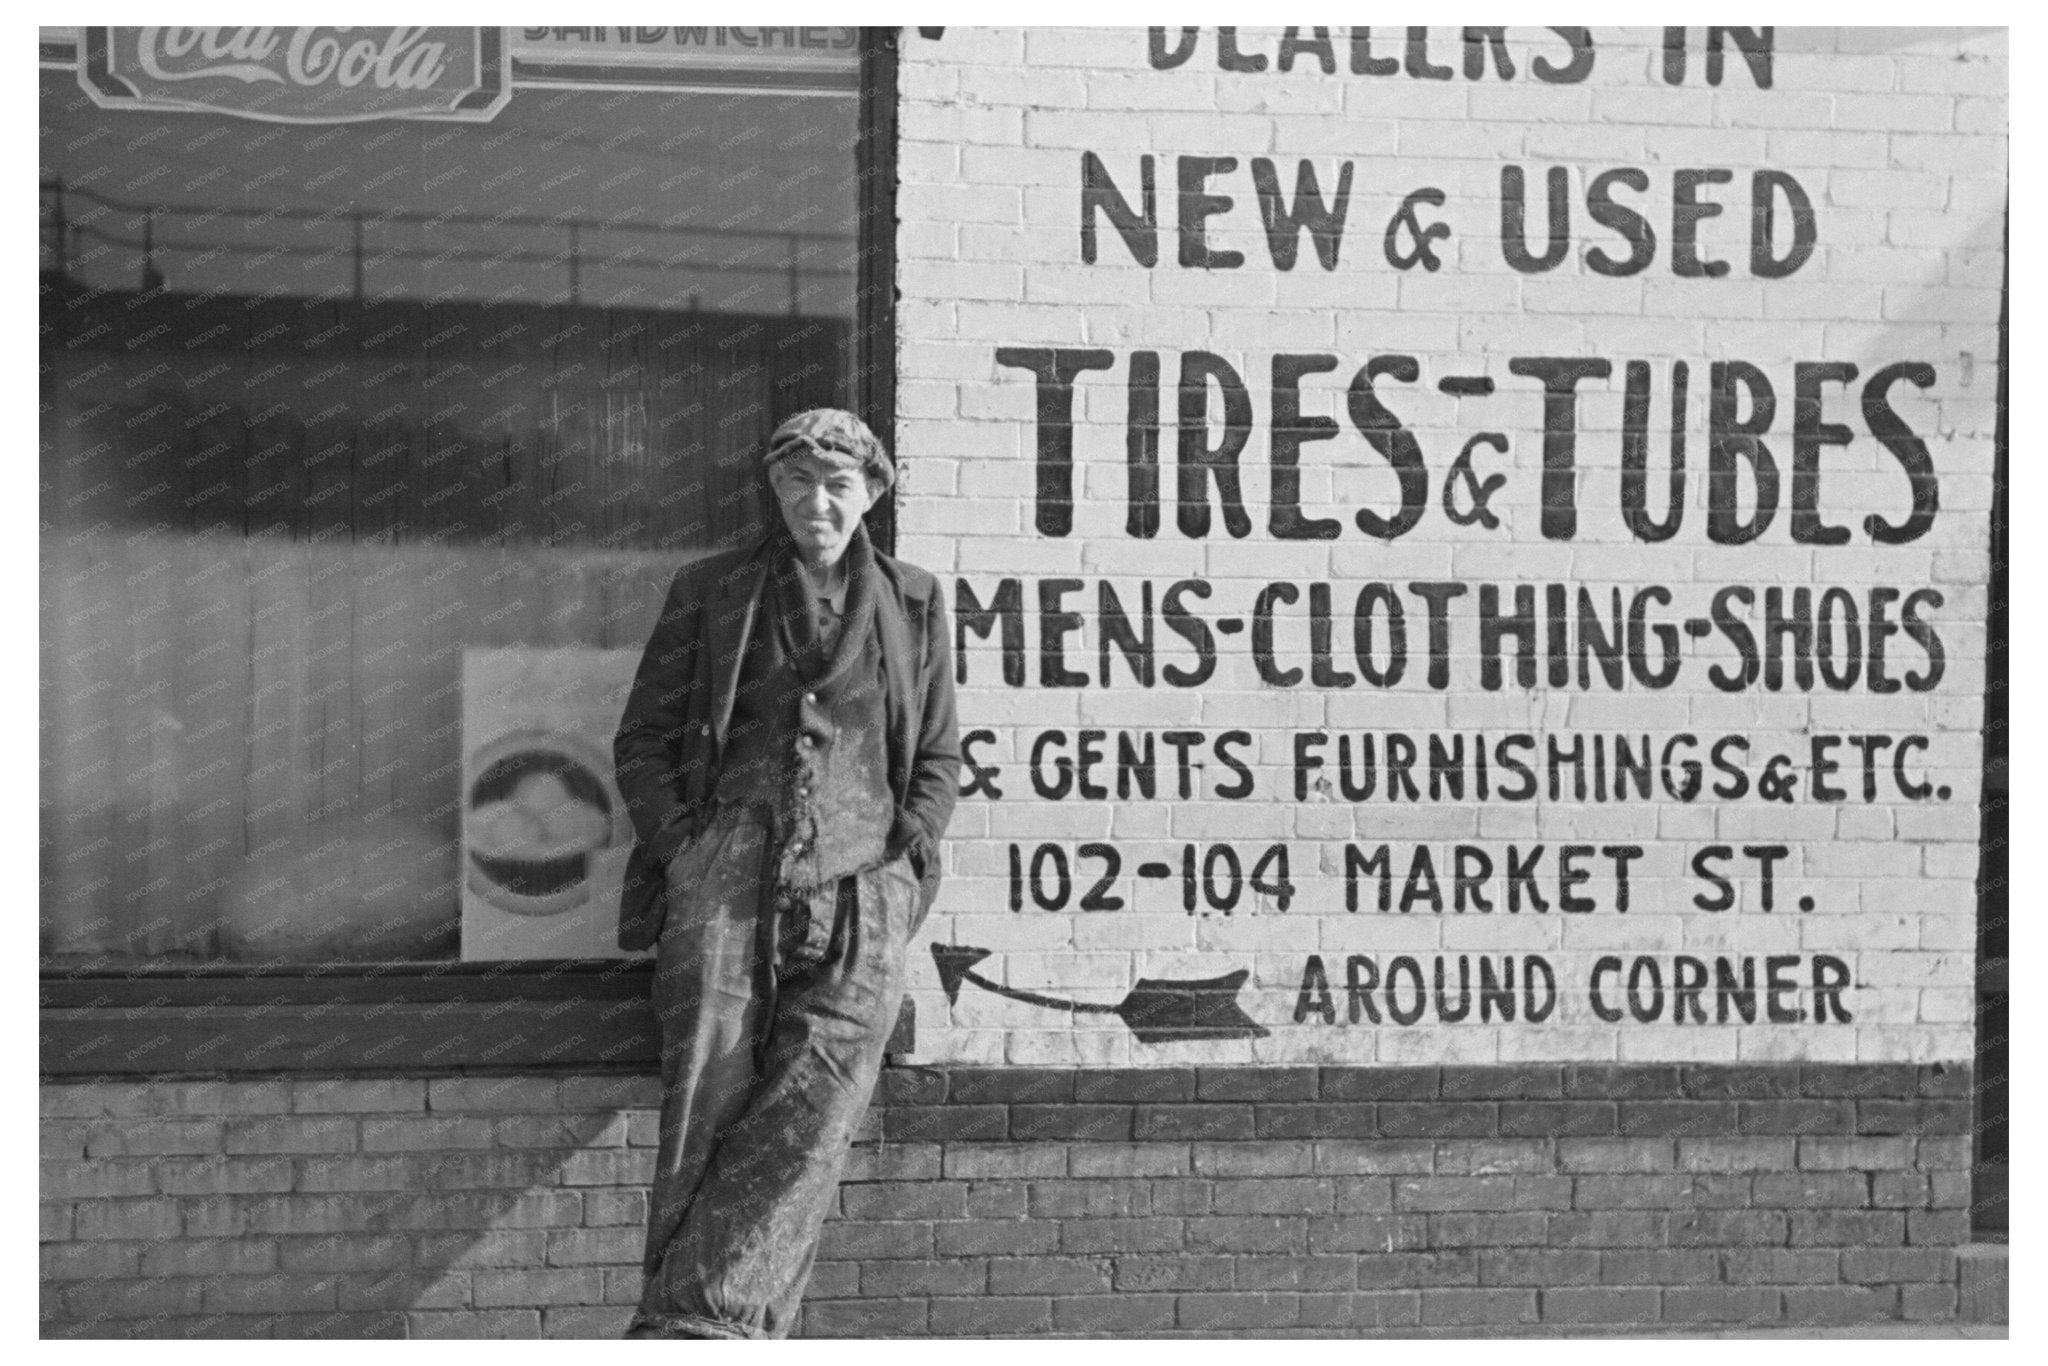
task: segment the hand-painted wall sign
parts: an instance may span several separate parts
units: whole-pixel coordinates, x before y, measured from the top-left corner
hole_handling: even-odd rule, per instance
[[[1071,1001],[1000,985],[971,970],[990,955],[990,950],[933,943],[930,948],[949,1003],[956,1003],[962,982],[970,982],[1000,996],[1043,1007],[1082,1013],[1115,1014],[1124,1021],[1137,1042],[1149,1044],[1191,1040],[1208,1041],[1265,1037],[1269,1032],[1249,1018],[1238,1005],[1237,993],[1250,974],[1243,968],[1212,978],[1192,980],[1140,979],[1122,1001],[1113,1005]]]
[[[1442,26],[1055,28],[979,25],[907,34],[899,50],[899,456],[921,484],[898,511],[905,553],[946,570],[963,749],[961,800],[926,938],[1021,956],[973,978],[982,949],[949,948],[920,982],[920,1059],[1036,1065],[1497,1063],[1839,1057],[1906,1062],[1969,1058],[1982,781],[1988,539],[2002,421],[1980,358],[1998,353],[2009,80],[2004,30]],[[1271,1031],[1162,1052],[1143,983],[1162,962],[1217,989],[1178,992],[1173,1032],[1220,1004]]]

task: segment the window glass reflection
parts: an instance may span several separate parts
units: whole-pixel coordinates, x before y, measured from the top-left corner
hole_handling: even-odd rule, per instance
[[[438,958],[464,954],[465,818],[492,841],[487,891],[523,909],[563,900],[562,879],[597,878],[608,854],[603,759],[578,743],[599,729],[607,661],[638,649],[679,560],[756,538],[770,515],[753,448],[788,411],[852,400],[856,104],[853,98],[631,89],[520,89],[489,124],[380,121],[319,127],[95,108],[69,71],[41,74],[42,950],[68,964]],[[513,957],[580,956],[574,934],[530,944]],[[539,741],[481,754],[525,725]]]

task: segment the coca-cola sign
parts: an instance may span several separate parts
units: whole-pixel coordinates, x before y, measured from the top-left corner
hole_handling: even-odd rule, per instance
[[[489,121],[511,94],[504,29],[496,27],[86,27],[82,28],[77,60],[80,85],[101,107],[150,110],[205,111],[276,122],[322,124],[392,118]]]

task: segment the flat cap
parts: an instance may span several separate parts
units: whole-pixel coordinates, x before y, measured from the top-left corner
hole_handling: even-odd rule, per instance
[[[895,470],[890,454],[869,427],[855,414],[838,408],[814,408],[798,413],[780,424],[768,439],[763,463],[771,467],[786,456],[801,451],[807,451],[836,466],[859,468],[885,491],[893,485]]]

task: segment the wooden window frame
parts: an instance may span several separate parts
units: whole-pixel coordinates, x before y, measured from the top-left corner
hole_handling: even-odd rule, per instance
[[[152,964],[115,971],[46,967],[40,989],[40,1072],[45,1079],[316,1072],[348,1074],[493,1069],[648,1070],[658,1062],[658,1030],[650,999],[652,964],[643,960],[615,960],[239,965]],[[873,429],[893,450],[895,375],[896,29],[863,27],[856,160],[859,179],[856,400]],[[873,533],[885,552],[895,549],[893,492],[870,516]],[[906,1000],[889,1046],[893,1053],[911,1049],[915,1016]]]

